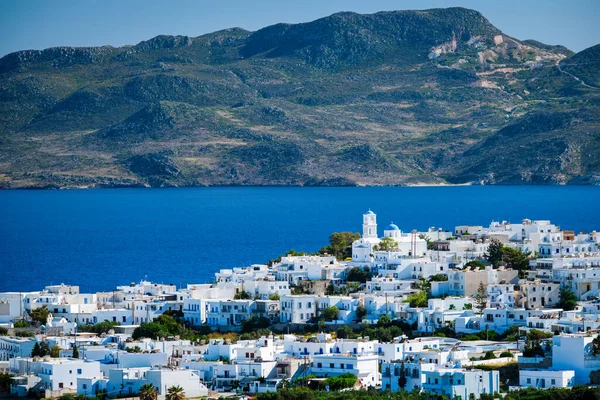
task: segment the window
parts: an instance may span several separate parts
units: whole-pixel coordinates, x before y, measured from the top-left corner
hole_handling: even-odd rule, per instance
[[[552,379],[551,380],[551,384],[554,385],[556,384],[556,382],[554,378]]]

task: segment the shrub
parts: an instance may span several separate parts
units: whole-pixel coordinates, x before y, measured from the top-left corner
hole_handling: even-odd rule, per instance
[[[25,331],[16,331],[15,334],[15,336],[20,337],[33,337],[35,336],[33,332]]]

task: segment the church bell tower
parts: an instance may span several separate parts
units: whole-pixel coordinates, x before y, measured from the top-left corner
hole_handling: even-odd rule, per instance
[[[363,216],[363,233],[362,238],[377,238],[377,231],[376,214],[369,209]]]

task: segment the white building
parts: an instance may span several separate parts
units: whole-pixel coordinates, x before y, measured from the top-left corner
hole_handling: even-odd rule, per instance
[[[451,398],[457,398],[468,399],[472,397],[478,399],[482,393],[492,394],[500,391],[499,371],[468,370],[459,368],[438,368],[431,371],[424,371],[425,381],[422,386],[424,390],[431,394],[441,394]]]
[[[379,359],[376,354],[372,355],[336,354],[317,355],[313,356],[312,369],[311,367],[310,372],[318,377],[338,376],[346,373],[350,373],[358,377],[359,381],[363,387],[375,387],[381,384],[381,375],[378,371]]]
[[[575,375],[575,384],[586,384],[590,383],[590,373],[600,369],[600,357],[593,356],[592,343],[594,337],[583,334],[574,334],[572,335],[560,335],[552,337],[552,369],[557,370],[573,370]]]
[[[528,368],[519,370],[519,384],[521,387],[546,388],[561,387],[559,388],[573,387],[575,380],[575,371],[569,370],[532,369]]]
[[[309,323],[314,321],[317,311],[316,309],[317,305],[317,296],[313,295],[285,295],[280,297],[280,319],[282,323]]]
[[[59,391],[63,389],[68,389],[77,390],[77,379],[81,378],[102,377],[100,363],[93,361],[87,361],[76,359],[59,358],[55,359],[48,359],[41,361],[37,361],[40,371],[38,375],[42,380],[43,388],[54,391]],[[35,364],[36,360],[31,363]]]
[[[432,363],[418,362],[404,362],[405,376],[408,380],[404,389],[407,391],[411,391],[415,390],[420,391],[426,381],[425,371],[433,371],[436,367],[436,365]],[[394,362],[386,362],[382,363],[382,388],[385,390],[389,390],[394,392],[400,390],[399,383],[399,379],[401,375],[402,363],[400,362],[396,361]]]
[[[208,390],[201,380],[200,374],[196,371],[183,369],[163,368],[132,368],[130,369],[114,369],[109,371],[109,380],[107,386],[109,393],[115,394],[120,392],[124,394],[133,394],[138,392],[141,386],[145,384],[151,384],[157,389],[159,398],[163,399],[167,393],[168,389],[173,386],[179,386],[183,388],[185,396],[189,398],[207,396]]]
[[[6,361],[13,358],[18,357],[29,357],[36,342],[36,338],[24,337],[0,336],[0,361]]]

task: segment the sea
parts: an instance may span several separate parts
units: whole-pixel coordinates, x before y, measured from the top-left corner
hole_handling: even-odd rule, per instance
[[[158,189],[112,189],[37,191],[0,191],[0,291],[38,291],[51,284],[79,285],[83,292],[106,291],[141,280],[184,286],[189,283],[206,283],[214,281],[214,273],[222,269],[265,263],[290,250],[313,252],[328,244],[329,234],[339,231],[361,232],[362,213],[370,209],[376,213],[380,236],[391,221],[404,231],[423,230],[431,227],[453,230],[456,225],[489,225],[491,221],[519,222],[524,218],[550,220],[564,229],[587,232],[600,229],[600,187],[586,186],[445,186],[441,187],[225,187]]]

